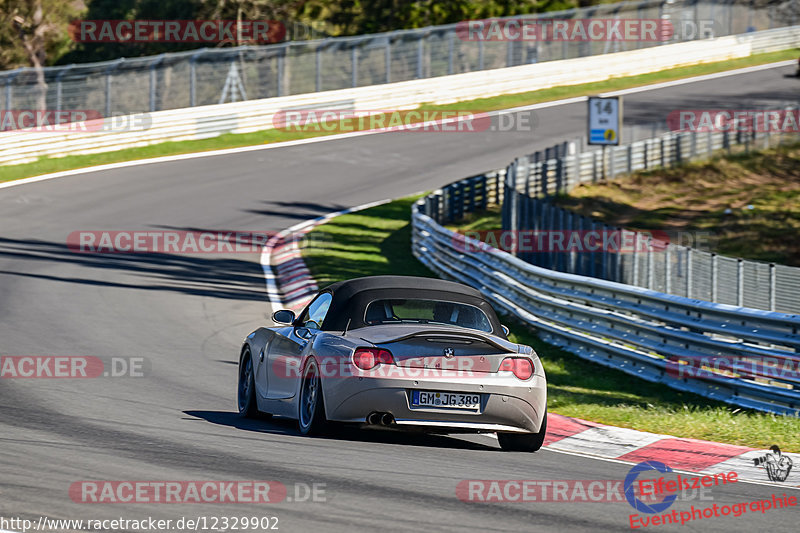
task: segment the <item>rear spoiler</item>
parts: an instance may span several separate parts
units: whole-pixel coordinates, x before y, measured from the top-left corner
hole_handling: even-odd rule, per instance
[[[508,344],[504,344],[493,336],[488,334],[483,334],[471,331],[435,330],[424,330],[381,341],[378,344],[389,344],[419,337],[435,337],[441,339],[450,339],[454,341],[465,338],[484,342],[499,350],[510,353],[517,353],[517,345],[508,341]]]

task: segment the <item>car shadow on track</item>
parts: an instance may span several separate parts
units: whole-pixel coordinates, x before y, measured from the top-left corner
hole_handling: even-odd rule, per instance
[[[329,435],[317,438],[330,440],[428,447],[471,450],[499,450],[500,447],[464,439],[480,438],[491,442],[488,438],[471,435],[462,435],[455,437],[418,432],[393,430],[389,429],[372,429],[346,425],[335,425]],[[269,419],[250,419],[241,417],[238,413],[227,411],[183,411],[186,415],[202,419],[214,424],[232,427],[241,430],[278,435],[301,436],[294,420],[281,417],[277,417]]]

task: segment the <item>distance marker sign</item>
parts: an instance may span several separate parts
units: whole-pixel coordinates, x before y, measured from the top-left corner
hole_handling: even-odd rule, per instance
[[[589,139],[588,144],[593,145],[619,145],[622,122],[622,103],[619,97],[589,97],[588,102],[588,134]]]

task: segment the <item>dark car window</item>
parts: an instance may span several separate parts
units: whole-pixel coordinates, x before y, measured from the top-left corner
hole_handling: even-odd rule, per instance
[[[309,306],[302,319],[303,326],[315,329],[320,329],[331,304],[332,296],[330,293],[323,293],[316,298]]]
[[[410,299],[382,299],[373,301],[366,307],[365,323],[369,325],[400,323],[446,324],[488,332],[492,332],[491,322],[484,312],[475,306],[461,303],[436,300]]]

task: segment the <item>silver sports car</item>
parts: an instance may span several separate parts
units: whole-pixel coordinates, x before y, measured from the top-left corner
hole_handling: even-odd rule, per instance
[[[273,414],[297,419],[301,434],[320,434],[331,428],[329,422],[362,424],[424,430],[441,433],[468,432],[496,432],[503,450],[537,451],[542,445],[546,431],[546,380],[542,364],[531,347],[510,342],[492,307],[476,289],[456,283],[436,279],[396,276],[372,276],[336,283],[322,290],[298,316],[285,309],[272,314],[278,327],[260,328],[247,336],[240,354],[238,393],[238,409],[243,416]]]

